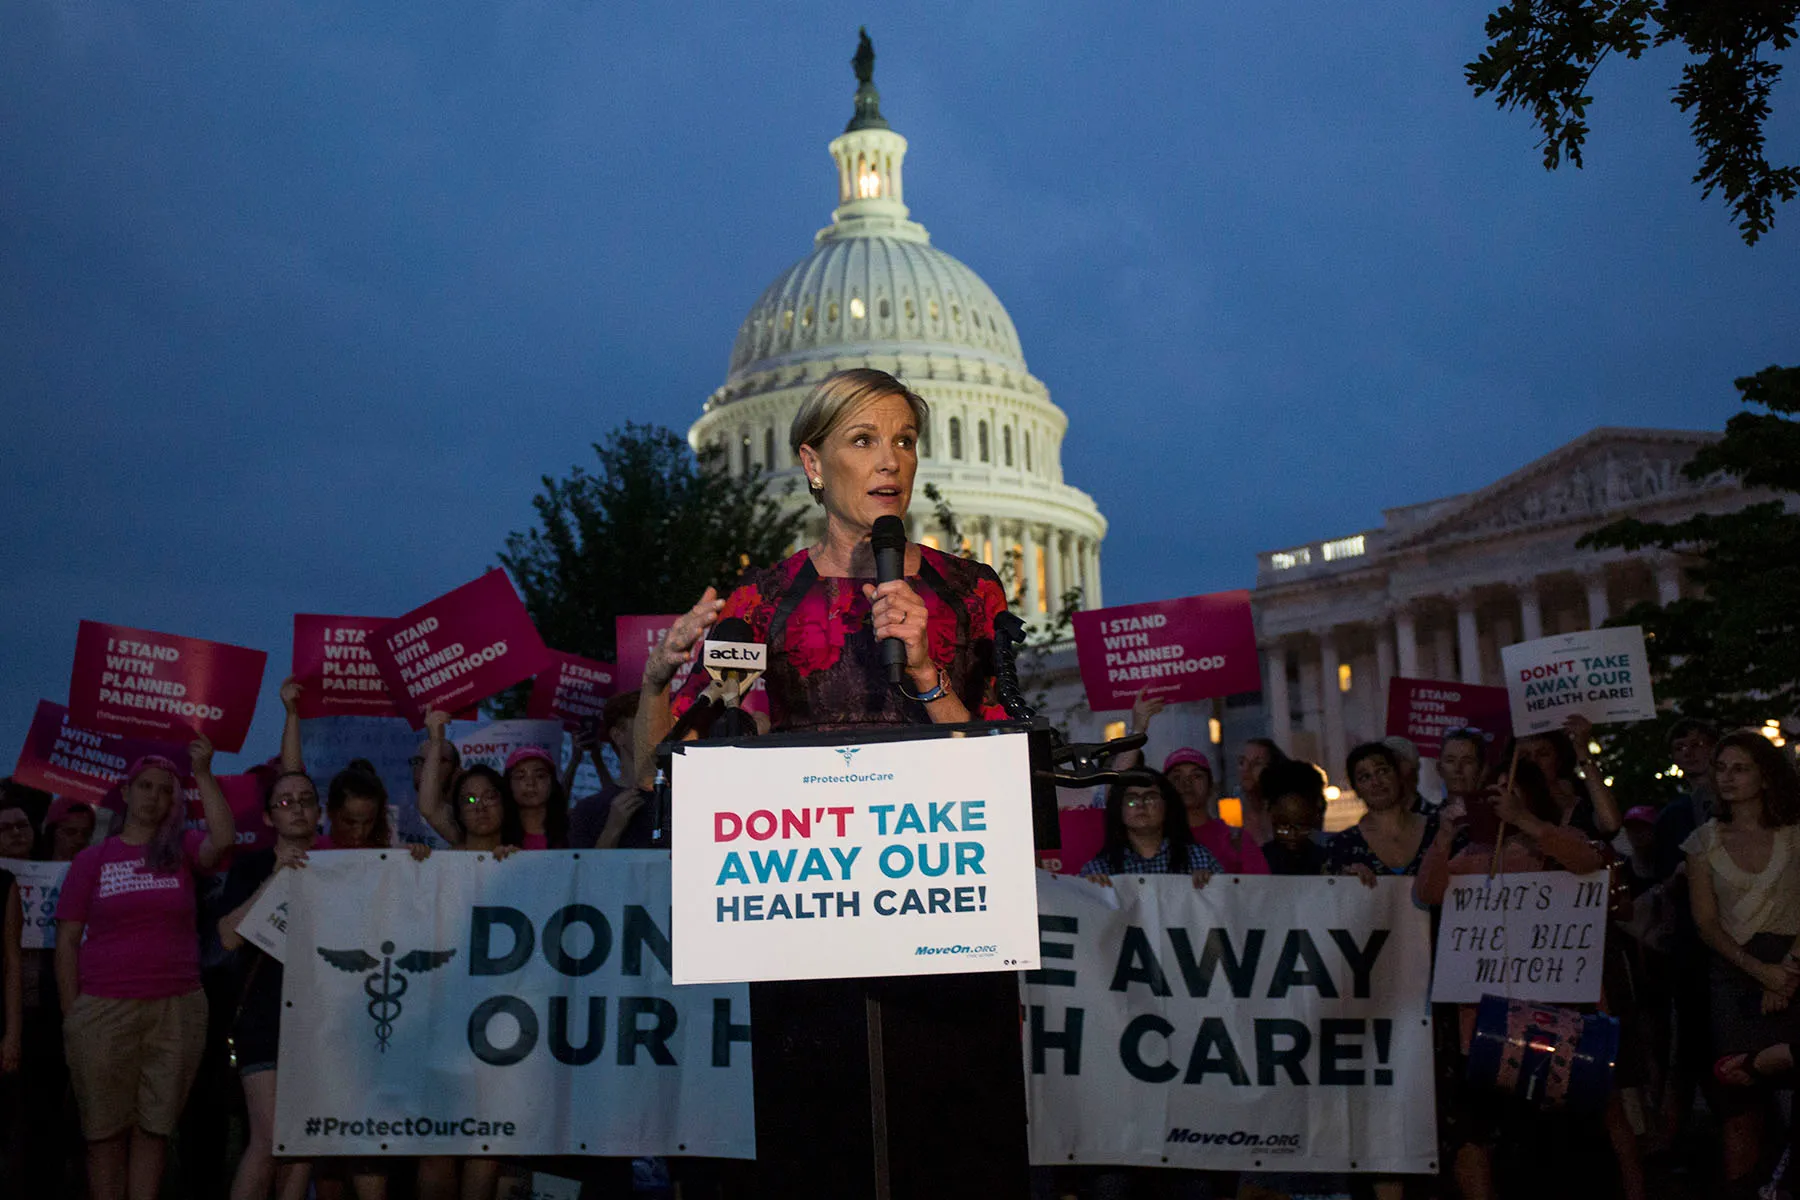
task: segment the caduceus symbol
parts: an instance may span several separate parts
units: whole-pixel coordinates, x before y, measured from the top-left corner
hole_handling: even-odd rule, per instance
[[[318,948],[319,955],[334,968],[350,973],[369,972],[363,983],[365,993],[370,997],[367,1010],[375,1023],[379,1051],[385,1053],[394,1025],[402,1010],[401,998],[409,986],[408,976],[436,969],[455,956],[455,948],[441,951],[415,950],[395,959],[393,941],[383,941],[380,959],[360,949],[338,950]]]

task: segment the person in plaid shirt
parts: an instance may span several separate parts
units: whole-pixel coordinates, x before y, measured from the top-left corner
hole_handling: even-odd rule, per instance
[[[1180,872],[1192,874],[1196,886],[1202,886],[1221,865],[1208,850],[1194,842],[1183,803],[1165,775],[1154,771],[1154,784],[1114,784],[1107,793],[1102,850],[1079,871],[1082,876],[1110,887],[1111,876],[1121,874],[1164,874]]]

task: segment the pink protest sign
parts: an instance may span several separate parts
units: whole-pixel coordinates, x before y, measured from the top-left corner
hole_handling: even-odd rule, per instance
[[[1074,613],[1073,620],[1079,666],[1091,710],[1100,712],[1129,709],[1140,690],[1173,703],[1260,691],[1261,679],[1248,591],[1234,591]]]
[[[185,746],[93,732],[70,724],[66,707],[40,700],[12,776],[20,784],[89,802],[99,802],[116,786],[129,766],[144,755],[154,754],[186,762]]]
[[[681,614],[663,615],[624,615],[616,617],[617,677],[620,689],[627,690],[639,687],[650,654]],[[678,692],[691,673],[698,658],[698,645],[695,654],[688,663],[678,670],[671,686],[671,694]]]
[[[1044,868],[1065,875],[1074,875],[1100,852],[1104,839],[1105,808],[1094,806],[1061,809],[1058,814],[1061,844],[1060,852],[1042,851]],[[1049,859],[1053,854],[1056,860],[1053,866]]]
[[[460,710],[547,669],[552,659],[506,573],[496,569],[374,630],[366,643],[398,710],[416,728],[422,728],[427,709]]]
[[[1414,743],[1423,758],[1438,758],[1444,734],[1453,728],[1473,728],[1482,732],[1488,745],[1490,758],[1499,753],[1511,731],[1510,703],[1508,689],[1442,681],[1393,677],[1389,686],[1386,734],[1406,737]]]
[[[346,715],[392,717],[400,715],[369,649],[369,640],[378,629],[390,623],[392,618],[311,614],[295,614],[291,675],[302,685],[297,714],[303,719]]]
[[[234,752],[241,749],[251,723],[267,657],[265,652],[233,645],[83,620],[80,624],[70,686],[69,711],[76,726],[101,732],[184,744],[200,732],[208,736],[219,750]]]
[[[549,669],[537,676],[531,693],[526,716],[537,719],[559,718],[567,731],[577,731],[584,720],[599,717],[607,699],[614,694],[615,669],[613,665],[558,651],[551,650],[553,662]]]

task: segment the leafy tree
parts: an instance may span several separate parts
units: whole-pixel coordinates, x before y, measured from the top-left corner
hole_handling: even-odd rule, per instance
[[[1671,101],[1691,116],[1691,128],[1701,161],[1694,180],[1708,197],[1721,190],[1747,244],[1772,229],[1776,204],[1793,199],[1800,186],[1800,166],[1773,166],[1766,157],[1764,126],[1771,112],[1770,98],[1783,69],[1771,56],[1794,45],[1800,0],[1512,0],[1491,13],[1485,26],[1489,45],[1464,71],[1477,96],[1492,93],[1501,108],[1529,110],[1541,131],[1545,168],[1554,170],[1566,158],[1580,168],[1587,132],[1588,87],[1598,65],[1613,53],[1636,60],[1649,48],[1678,44],[1690,55]]]
[[[804,513],[787,510],[760,475],[733,478],[720,451],[696,456],[682,437],[663,427],[627,423],[593,446],[598,462],[594,471],[577,466],[565,480],[542,477],[543,491],[533,502],[540,525],[528,532],[510,534],[500,560],[515,579],[536,626],[550,647],[601,660],[616,659],[616,616],[680,612],[691,606],[708,585],[727,591],[744,568],[776,562],[799,537]],[[502,712],[522,707],[522,693],[495,707]]]
[[[1658,701],[1671,702],[1673,710],[1658,720],[1622,727],[1608,737],[1602,763],[1635,802],[1672,793],[1676,785],[1667,775],[1667,729],[1677,716],[1701,717],[1727,729],[1800,713],[1800,513],[1777,498],[1723,514],[1698,514],[1671,524],[1622,519],[1585,536],[1579,546],[1635,551],[1650,547],[1679,552],[1688,559],[1687,576],[1704,591],[1666,606],[1642,603],[1611,623],[1644,626]],[[1682,473],[1698,482],[1723,473],[1746,486],[1800,497],[1800,384],[1800,368],[1772,366],[1734,382],[1745,402],[1767,410],[1733,415],[1721,440],[1699,451]]]

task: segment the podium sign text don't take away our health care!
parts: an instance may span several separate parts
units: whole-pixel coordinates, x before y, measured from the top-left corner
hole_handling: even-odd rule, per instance
[[[506,573],[496,569],[377,629],[369,640],[371,654],[400,713],[419,729],[427,709],[463,710],[549,667],[552,659]]]
[[[1022,733],[833,746],[692,746],[672,759],[673,976],[677,984],[974,972],[1034,967],[1039,953],[1027,743]]]
[[[1169,702],[1184,702],[1261,690],[1261,677],[1248,592],[1241,590],[1074,613],[1073,622],[1079,667],[1090,707],[1097,712],[1129,709],[1140,690]]]

